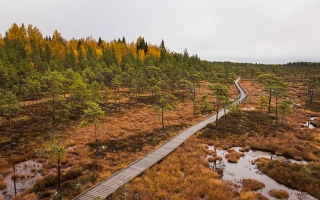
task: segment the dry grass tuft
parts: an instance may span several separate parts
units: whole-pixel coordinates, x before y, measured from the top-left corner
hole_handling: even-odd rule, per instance
[[[294,156],[294,160],[301,161],[303,160],[303,157],[301,156]]]
[[[226,182],[219,180],[219,175],[216,171],[208,169],[208,163],[203,157],[197,155],[203,155],[203,146],[196,137],[192,137],[184,143],[184,147],[179,148],[171,154],[161,161],[161,163],[155,165],[146,171],[140,176],[136,178],[130,183],[126,184],[127,192],[127,198],[131,199],[135,199],[137,194],[140,199],[162,199],[166,197],[170,197],[170,199],[197,199],[201,198],[212,199],[224,199],[228,200],[235,199],[238,195],[237,191]],[[122,199],[124,188],[124,186],[115,192],[109,199]],[[216,156],[214,159],[219,159]]]
[[[245,191],[247,192],[242,191],[240,194],[240,195],[239,199],[242,200],[268,200],[268,198],[264,196],[260,193],[255,193],[251,191]]]
[[[214,162],[215,163],[217,161],[222,161],[222,157],[220,156],[216,156],[214,157],[210,157],[207,159],[209,163],[210,162]]]
[[[18,194],[17,196],[13,197],[13,199],[11,200],[37,200],[39,199],[37,195],[34,193],[27,194],[21,193],[23,194]]]
[[[11,179],[14,180],[18,179],[19,178],[19,174],[14,173],[13,175],[12,173]]]
[[[273,189],[267,192],[271,195],[270,196],[274,197],[278,199],[287,199],[289,196],[288,192],[282,189]]]
[[[228,152],[225,157],[227,158],[228,162],[233,163],[237,163],[239,158],[242,156],[244,156],[244,154],[237,152],[233,149],[229,149]]]
[[[248,145],[244,147],[239,150],[241,152],[246,152],[250,150],[250,145],[249,147]]]
[[[6,188],[6,183],[2,180],[0,180],[0,190],[2,190]]]
[[[243,179],[243,190],[246,191],[255,191],[261,189],[265,187],[265,184],[257,180],[253,179]]]

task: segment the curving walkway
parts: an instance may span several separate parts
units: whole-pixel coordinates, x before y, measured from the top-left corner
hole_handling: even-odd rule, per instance
[[[101,182],[85,191],[81,194],[74,198],[77,200],[91,200],[95,197],[99,196],[105,198],[111,194],[120,187],[139,175],[144,171],[161,160],[173,151],[192,135],[203,128],[208,124],[216,121],[216,115],[214,115],[209,118],[187,129],[174,137],[161,146],[146,155],[123,169],[117,172]],[[238,90],[239,94],[235,99],[233,105],[237,105],[245,101],[247,96],[247,92],[243,89],[239,83],[240,78],[235,81],[235,84]],[[218,112],[218,118],[224,115],[223,109]],[[226,113],[230,112],[226,109]]]

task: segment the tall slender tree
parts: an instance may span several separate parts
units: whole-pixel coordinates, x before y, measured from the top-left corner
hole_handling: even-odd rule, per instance
[[[87,92],[87,84],[85,83],[80,75],[81,74],[76,73],[75,79],[74,79],[73,83],[70,88],[71,97],[70,98],[71,102],[76,109],[77,117],[77,119],[80,119],[80,112],[84,105],[88,95]]]
[[[161,95],[157,103],[158,104],[156,108],[161,117],[162,130],[162,134],[165,135],[165,127],[164,118],[164,114],[166,110],[173,110],[176,106],[175,102],[176,98],[176,97],[170,94],[166,95]]]
[[[10,148],[11,149],[13,149],[14,140],[13,139],[13,134],[12,125],[13,121],[12,120],[21,110],[21,108],[17,96],[10,91],[11,92],[6,92],[0,99],[0,107],[2,111],[3,116],[7,119],[9,127]]]
[[[87,125],[91,122],[94,126],[95,146],[96,146],[96,156],[98,159],[98,135],[97,130],[100,120],[105,114],[105,112],[101,109],[97,103],[89,101],[88,103],[87,101],[87,108],[88,109],[84,110],[83,120],[80,125],[82,126],[82,127]]]
[[[216,99],[216,128],[218,128],[218,120],[219,110],[224,101],[226,101],[228,97],[228,88],[219,83],[220,84],[210,85],[209,87],[212,91],[213,89],[213,95]]]
[[[56,71],[52,71],[48,70],[44,75],[42,80],[44,89],[45,90],[47,94],[51,96],[52,118],[52,129],[53,133],[55,129],[56,107],[56,103],[59,93],[60,95],[63,91],[63,88],[64,76],[60,73]]]
[[[61,199],[61,161],[64,157],[65,159],[66,151],[65,147],[61,145],[62,139],[63,138],[53,138],[47,145],[46,149],[47,155],[50,158],[54,158],[57,162],[57,172],[58,172],[57,176],[58,178],[57,195],[55,195],[57,199]]]

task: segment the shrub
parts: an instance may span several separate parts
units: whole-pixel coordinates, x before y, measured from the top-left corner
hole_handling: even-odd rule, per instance
[[[0,180],[0,190],[2,190],[6,188],[6,183],[4,181]]]
[[[103,167],[103,166],[97,163],[86,163],[81,165],[83,169],[83,170],[94,171],[101,171]]]
[[[233,163],[237,163],[239,158],[242,156],[244,156],[244,154],[236,152],[235,150],[231,149],[227,151],[230,153],[226,154],[225,158],[226,157],[228,161],[228,162]]]
[[[282,189],[276,190],[278,189],[273,189],[271,190],[267,193],[271,194],[269,195],[278,199],[285,199],[289,197],[289,196],[288,192]]]
[[[83,174],[81,169],[79,168],[75,168],[77,169],[71,169],[66,172],[67,173],[63,175],[62,178],[63,181],[72,180],[73,180],[82,175]]]
[[[33,188],[33,191],[36,193],[40,192],[45,188],[51,188],[56,186],[57,182],[57,176],[50,174],[42,179],[37,180]]]
[[[243,179],[243,190],[246,191],[255,191],[261,189],[265,187],[265,184],[257,180],[253,179]]]

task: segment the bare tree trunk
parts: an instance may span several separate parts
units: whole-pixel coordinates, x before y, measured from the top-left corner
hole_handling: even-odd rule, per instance
[[[165,131],[164,120],[164,107],[162,104],[161,109],[162,123],[162,127],[163,135],[165,135]]]
[[[80,117],[80,106],[77,106],[77,118],[79,121]]]
[[[13,180],[14,184],[14,189],[15,197],[17,195],[16,182],[16,176],[15,177]],[[15,166],[13,162],[13,173],[15,176]]]
[[[52,99],[52,131],[54,134],[55,128],[55,98],[53,94]]]
[[[60,190],[61,176],[61,171],[60,160],[58,157],[58,186],[57,191],[60,197]]]
[[[194,118],[196,115],[196,94],[195,90],[196,90],[194,86],[193,91],[193,109],[194,107],[193,112],[194,110],[193,114],[194,112]]]
[[[11,116],[9,116],[9,125],[10,139],[10,148],[12,151],[13,147],[13,142],[12,127],[12,123]]]
[[[277,107],[278,101],[278,97],[276,94],[276,129],[278,129],[278,105]]]
[[[219,103],[217,99],[217,104],[216,117],[216,128],[218,128],[218,121],[219,107]]]
[[[271,93],[271,89],[269,89],[269,96],[268,109],[268,113],[271,113],[271,100],[272,96]]]
[[[95,123],[95,132],[96,146],[96,156],[98,159],[98,145],[97,132],[97,126]]]
[[[311,107],[312,106],[313,96],[314,92],[314,88],[311,89],[311,94],[309,106]]]

